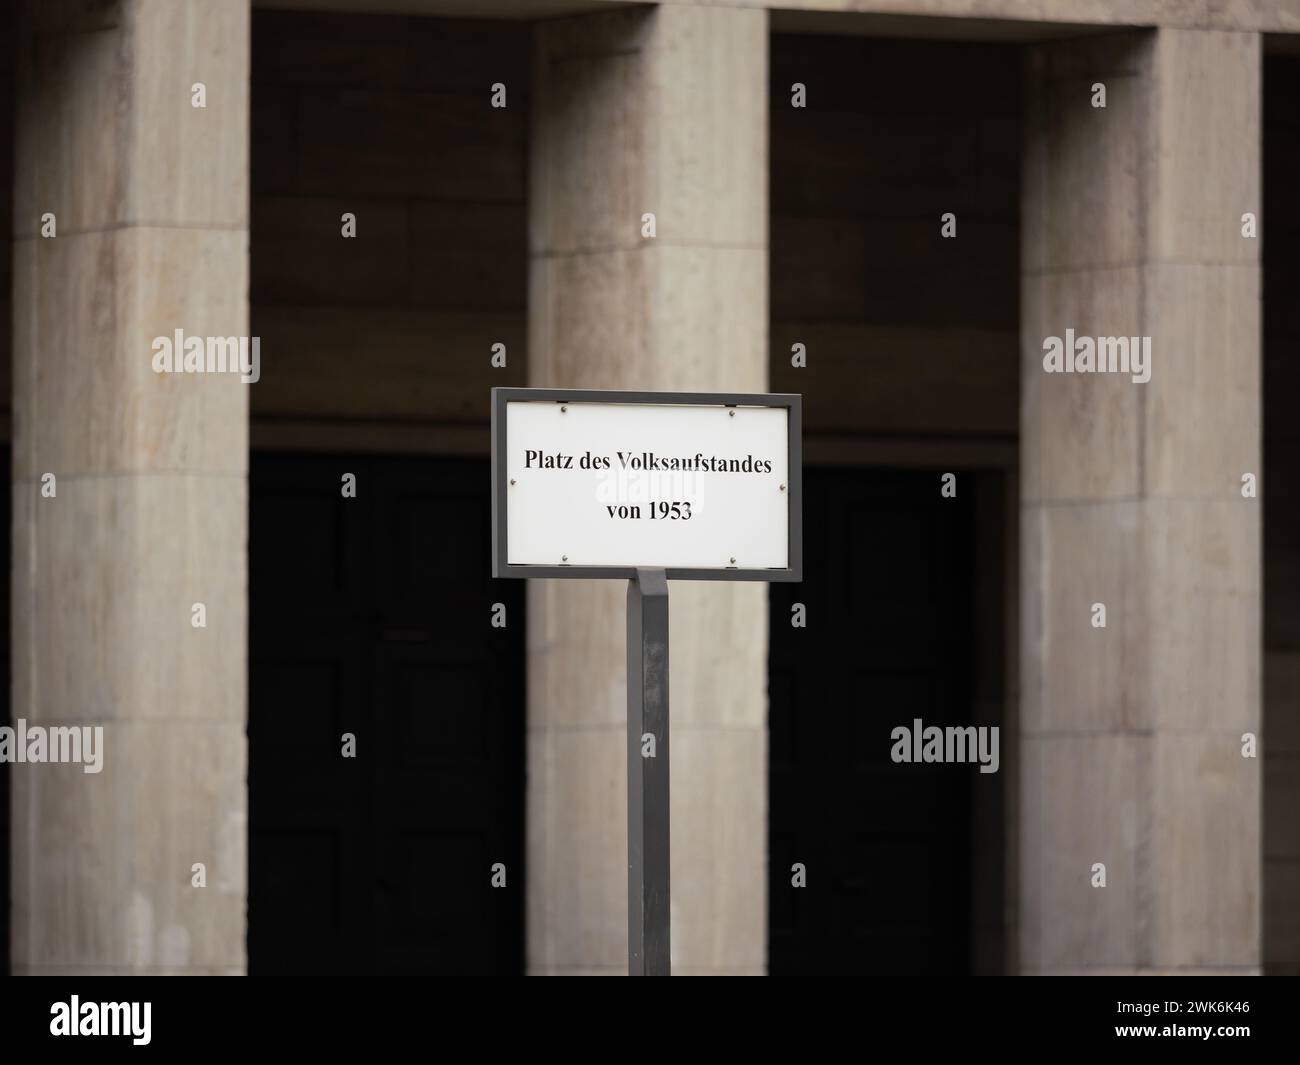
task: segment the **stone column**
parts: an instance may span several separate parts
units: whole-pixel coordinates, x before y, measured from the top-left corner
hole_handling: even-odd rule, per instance
[[[531,177],[529,383],[538,386],[700,391],[765,391],[767,380],[767,18],[763,10],[667,6],[543,22],[538,27]],[[625,582],[533,581],[529,590],[528,953],[533,973],[626,972]],[[757,584],[676,582],[671,585],[672,960],[675,973],[763,972],[766,958],[766,588]],[[644,215],[653,213],[656,235],[643,237]]]
[[[1260,733],[1261,503],[1243,496],[1243,476],[1260,472],[1261,349],[1259,240],[1242,237],[1243,213],[1260,214],[1260,38],[1257,34],[1163,29],[1036,47],[1029,56],[1022,257],[1021,969],[1026,972],[1255,972],[1260,964],[1260,762],[1243,754],[1243,733]],[[1123,373],[1045,373],[1044,338],[1150,336],[1150,381],[1142,385]],[[1105,108],[1093,106],[1098,84],[1105,86]]]
[[[15,764],[13,770],[13,966],[16,973],[239,973],[245,969],[247,389],[236,374],[155,374],[154,337],[244,336],[248,328],[248,161],[249,7],[247,0],[120,0],[105,4],[28,3],[20,29],[14,208],[13,717],[33,726],[102,727],[102,769],[88,774],[77,764]],[[207,627],[195,626],[202,603]]]

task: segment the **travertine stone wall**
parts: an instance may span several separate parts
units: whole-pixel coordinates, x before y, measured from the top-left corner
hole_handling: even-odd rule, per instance
[[[1260,965],[1260,759],[1243,757],[1243,732],[1260,733],[1261,512],[1259,499],[1243,498],[1242,475],[1260,471],[1260,241],[1242,238],[1242,213],[1259,211],[1261,38],[1256,34],[1163,29],[1043,46],[1029,56],[1022,232],[1021,609],[1021,964],[1023,971],[1255,971]],[[1152,349],[1149,383],[1134,383],[1130,373],[1045,373],[1043,339],[1069,330],[1080,336],[1149,336]],[[1093,887],[1095,862],[1106,865],[1106,887]],[[1106,628],[1093,627],[1097,602],[1106,607]],[[1092,106],[1098,82],[1105,84],[1106,107]]]
[[[29,5],[20,28],[14,210],[13,717],[31,724],[102,727],[102,769],[87,775],[79,764],[12,765],[12,956],[14,972],[241,972],[245,966],[246,800],[246,500],[248,387],[234,374],[154,374],[151,364],[156,336],[235,336],[247,334],[249,18],[246,0],[125,0],[109,5]],[[195,81],[206,86],[206,108],[191,107]],[[205,865],[206,887],[192,887],[195,862]],[[206,628],[191,625],[196,602],[205,605]],[[55,215],[55,237],[40,235],[45,213]]]

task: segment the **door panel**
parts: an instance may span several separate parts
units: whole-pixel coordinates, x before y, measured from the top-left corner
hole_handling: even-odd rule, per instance
[[[804,583],[772,586],[770,597],[770,968],[771,973],[861,971],[903,973],[966,972],[970,966],[970,790],[973,765],[897,765],[890,759],[891,729],[920,717],[927,726],[971,723],[972,517],[966,498],[942,499],[939,473],[807,468],[805,472]],[[807,628],[791,627],[791,606],[800,601],[807,607]],[[807,887],[793,888],[791,866],[798,861],[807,868]]]
[[[483,460],[253,455],[251,476],[250,563],[250,832],[249,971],[429,973],[521,972],[523,967],[524,624],[522,581],[491,581],[489,471]],[[494,602],[506,605],[507,628],[489,626]],[[506,864],[507,887],[490,887],[491,866]],[[344,472],[357,475],[356,499],[340,495]],[[356,758],[341,757],[342,733],[356,735]]]

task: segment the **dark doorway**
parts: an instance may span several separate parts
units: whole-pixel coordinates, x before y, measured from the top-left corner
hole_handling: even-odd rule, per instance
[[[489,474],[487,460],[253,455],[250,478],[250,832],[248,941],[250,973],[518,973],[523,972],[524,582],[491,580]],[[506,866],[506,887],[492,888],[492,865]],[[493,603],[505,605],[506,627],[491,626]],[[343,733],[355,735],[356,757],[343,757]],[[356,498],[342,497],[346,473],[356,475]]]
[[[942,499],[939,473],[811,468],[805,470],[804,537],[805,582],[771,587],[770,663],[769,970],[772,974],[845,972],[964,973],[971,971],[971,798],[974,787],[993,787],[997,775],[979,776],[976,765],[893,764],[891,730],[920,718],[926,726],[974,724],[972,612],[974,523],[969,491]],[[792,627],[792,605],[806,605],[807,628]],[[807,887],[792,887],[792,864],[806,868]]]
[[[1300,719],[1297,683],[1300,679],[1300,486],[1294,472],[1300,462],[1300,424],[1293,414],[1300,395],[1300,252],[1300,58],[1300,39],[1280,35],[1267,38],[1263,70],[1263,210],[1261,216],[1263,296],[1263,472],[1259,499],[1263,508],[1263,733],[1268,739],[1262,750],[1263,862],[1263,962],[1265,974],[1300,975],[1300,831],[1295,814],[1300,788]]]

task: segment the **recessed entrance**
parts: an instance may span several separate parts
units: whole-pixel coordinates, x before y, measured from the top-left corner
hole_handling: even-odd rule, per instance
[[[806,479],[804,584],[771,589],[770,647],[769,966],[772,973],[859,970],[925,973],[1005,971],[1005,842],[1015,794],[1014,730],[1004,721],[1005,633],[1014,629],[1006,583],[1015,579],[1014,483],[1018,432],[1020,81],[1022,50],[1017,44],[817,35],[800,32],[771,37],[771,380],[773,389],[804,394],[806,463]],[[971,765],[891,763],[891,729],[922,726],[1000,728],[1001,757],[996,774]],[[797,601],[807,605],[807,629],[792,628],[790,608]],[[806,865],[808,888],[792,887],[793,863]],[[804,108],[792,106],[794,84],[808,87]],[[942,495],[944,473],[954,474],[953,497]]]
[[[518,973],[523,969],[523,583],[489,580],[489,474],[484,460],[254,455],[250,468],[250,803],[249,972]],[[492,866],[504,864],[508,890],[491,889]],[[503,628],[488,624],[494,599],[506,607]],[[356,476],[356,498],[342,495],[343,475]]]

